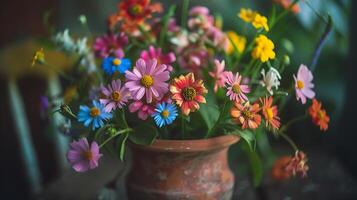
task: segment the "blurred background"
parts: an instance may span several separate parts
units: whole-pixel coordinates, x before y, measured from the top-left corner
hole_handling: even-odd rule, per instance
[[[1,165],[1,199],[95,199],[109,194],[105,189],[116,188],[121,199],[125,199],[125,195],[122,175],[125,171],[125,165],[114,157],[106,156],[98,169],[82,174],[75,173],[66,165],[65,156],[69,139],[60,134],[53,134],[53,122],[41,117],[40,106],[40,98],[49,89],[55,92],[61,91],[60,81],[52,70],[30,68],[30,62],[33,54],[44,42],[42,38],[51,36],[49,31],[51,27],[56,31],[61,31],[67,28],[75,35],[85,34],[88,30],[81,26],[78,17],[83,14],[87,17],[89,29],[95,36],[106,32],[106,17],[116,11],[117,0],[14,0],[1,2],[0,11],[1,30],[0,35],[0,146],[2,154]],[[357,132],[355,127],[357,110],[355,105],[357,92],[355,80],[357,59],[356,35],[357,15],[353,10],[357,9],[357,1],[347,0],[309,0],[309,4],[314,10],[304,3],[300,3],[300,14],[291,14],[279,23],[280,28],[270,33],[277,46],[284,47],[291,52],[291,64],[289,70],[294,72],[301,63],[310,64],[313,53],[327,25],[317,16],[315,12],[325,17],[330,14],[334,22],[334,26],[321,53],[314,76],[315,87],[318,92],[317,98],[322,101],[331,118],[330,127],[326,133],[322,133],[308,120],[293,127],[289,133],[305,151],[309,158],[310,171],[306,179],[297,178],[283,182],[276,182],[270,179],[268,162],[262,184],[258,187],[253,186],[248,160],[239,150],[239,144],[231,149],[231,166],[237,177],[234,199],[326,199],[357,199],[357,164],[356,147]],[[202,5],[210,8],[212,13],[220,13],[224,21],[224,30],[241,30],[242,24],[236,14],[241,7],[250,7],[268,16],[272,2],[268,0],[194,0],[190,5]],[[275,156],[289,154],[288,145],[283,141],[276,141],[273,136],[269,138]],[[289,104],[289,113],[282,113],[282,119],[305,112],[298,109],[298,103],[293,99]],[[51,52],[50,59],[56,59],[59,66],[66,67],[70,63],[67,57]],[[177,4],[176,17],[180,19],[180,1],[168,0],[162,2],[165,8],[172,4]]]

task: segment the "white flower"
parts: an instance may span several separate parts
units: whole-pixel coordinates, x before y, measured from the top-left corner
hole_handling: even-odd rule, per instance
[[[260,84],[264,87],[265,87],[272,96],[273,92],[272,88],[275,87],[277,90],[280,85],[280,81],[281,77],[278,71],[274,68],[270,68],[268,72],[266,74],[264,69],[262,69],[261,73],[263,77],[263,80],[260,81]]]
[[[76,41],[76,45],[75,48],[77,53],[81,55],[84,55],[88,53],[89,51],[87,44],[87,38],[85,37],[81,39],[79,39]]]
[[[67,29],[62,32],[57,33],[54,37],[53,39],[57,46],[59,46],[59,48],[69,53],[74,51],[76,46],[73,40],[69,34],[69,30]]]

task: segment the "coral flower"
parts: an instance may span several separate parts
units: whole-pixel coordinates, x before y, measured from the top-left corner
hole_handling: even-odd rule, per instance
[[[161,103],[157,104],[155,111],[155,112],[152,116],[154,119],[158,127],[160,127],[171,124],[176,118],[178,114],[177,115],[177,110],[176,105],[163,102],[164,103]]]
[[[274,2],[281,5],[284,9],[289,9],[292,3],[291,0],[273,0],[273,2]],[[299,13],[300,12],[300,8],[298,4],[294,4],[296,5],[292,6],[291,11],[295,14]]]
[[[309,169],[308,165],[306,164],[307,162],[307,158],[305,154],[301,151],[296,151],[294,157],[292,157],[286,167],[286,169],[290,175],[297,176],[295,175],[300,174],[301,177],[306,177],[308,169]]]
[[[302,104],[305,104],[306,102],[306,98],[307,98],[311,99],[315,97],[315,94],[313,90],[312,89],[314,86],[313,82],[312,84],[313,77],[312,73],[305,65],[301,64],[298,71],[297,76],[294,75],[295,85],[296,96],[297,100],[301,99]]]
[[[151,103],[154,99],[158,100],[162,98],[167,91],[168,93],[168,83],[165,82],[170,79],[169,72],[166,65],[162,64],[157,65],[157,60],[155,59],[148,61],[147,62],[140,58],[136,63],[136,65],[132,72],[127,70],[126,75],[127,81],[125,85],[129,90],[131,92],[132,96],[135,100],[140,100],[145,94],[147,103]]]
[[[255,17],[256,12],[254,12],[250,9],[241,8],[239,13],[238,14],[239,17],[244,21],[249,23],[253,21],[254,19],[254,15]]]
[[[279,129],[280,125],[280,119],[278,115],[278,110],[276,105],[272,106],[273,101],[273,97],[272,96],[261,99],[260,100],[263,104],[262,108],[262,112],[266,122],[266,126],[275,130]]]
[[[113,57],[108,57],[104,59],[102,63],[102,67],[105,73],[109,75],[113,75],[114,73],[118,73],[123,74],[129,69],[131,65],[131,61],[129,59],[125,58],[121,58],[121,59]]]
[[[166,53],[168,54],[163,54],[160,47],[156,49],[152,46],[150,46],[148,51],[144,50],[141,52],[140,57],[141,58],[145,60],[147,62],[150,60],[156,59],[158,64],[164,64],[168,66],[168,70],[171,71],[172,71],[172,66],[170,65],[176,61],[176,57],[174,53],[172,52]]]
[[[243,104],[240,104],[242,103],[236,101],[230,111],[231,116],[236,123],[242,125],[242,128],[245,129],[247,128],[254,129],[258,128],[261,122],[261,117],[258,113],[260,110],[259,104],[255,103],[256,104],[251,105],[248,101]]]
[[[261,62],[266,62],[270,59],[274,59],[276,55],[274,51],[274,49],[275,47],[273,42],[264,35],[259,35],[255,40],[255,44],[256,44],[251,54],[254,59],[260,59]]]
[[[128,37],[124,34],[126,33],[120,33],[116,34],[107,34],[96,38],[93,46],[96,56],[103,58],[105,58],[109,56],[114,56],[118,58],[122,58],[124,57],[124,53],[123,49],[128,43]]]
[[[225,62],[223,59],[220,63],[218,60],[215,60],[215,67],[214,71],[210,72],[209,73],[210,76],[215,79],[214,91],[217,92],[218,88],[220,88],[224,87],[225,83],[227,78],[226,77],[228,72],[226,71],[224,71],[225,66]]]
[[[245,37],[241,36],[236,33],[232,31],[228,31],[227,34],[228,37],[230,41],[228,45],[227,51],[226,49],[227,54],[232,54],[232,51],[233,53],[235,49],[237,49],[239,53],[243,53],[244,49],[245,51],[246,41],[247,41]]]
[[[289,179],[291,176],[291,175],[286,169],[286,167],[289,163],[291,159],[291,156],[283,156],[281,157],[275,161],[271,171],[271,175],[274,180],[281,181]]]
[[[133,113],[134,112],[138,112],[138,118],[144,120],[145,120],[155,112],[155,108],[154,106],[150,104],[146,104],[141,101],[135,101],[129,105],[129,111]]]
[[[104,125],[103,120],[107,120],[113,117],[111,113],[105,112],[104,107],[104,105],[94,100],[92,102],[93,105],[90,109],[88,106],[82,105],[81,104],[80,109],[78,115],[78,120],[79,122],[83,122],[86,127],[88,127],[92,122],[92,130],[96,130],[95,129],[103,126]]]
[[[330,119],[326,112],[326,110],[322,108],[322,104],[315,99],[312,100],[312,104],[309,108],[309,115],[311,116],[313,123],[320,127],[320,130],[325,131],[328,129],[328,126]]]
[[[238,72],[234,75],[232,72],[228,72],[226,75],[227,92],[226,95],[229,96],[229,97],[231,101],[248,101],[246,94],[250,92],[250,90],[249,86],[242,83],[241,84],[242,78],[242,77]]]
[[[179,78],[175,78],[170,86],[170,90],[172,94],[172,101],[173,99],[180,108],[181,106],[181,110],[184,115],[189,115],[190,113],[195,111],[199,109],[199,103],[206,103],[206,100],[204,96],[208,91],[207,90],[204,86],[203,81],[201,80],[196,81],[193,73],[189,73],[185,76],[181,75]]]
[[[123,88],[121,82],[118,78],[118,80],[113,80],[111,84],[110,85],[109,83],[107,87],[101,86],[101,91],[104,97],[100,99],[100,103],[104,104],[106,108],[104,108],[106,112],[111,112],[111,111],[116,109],[117,108],[122,108],[130,98],[130,94],[127,88],[123,86]]]
[[[97,143],[93,141],[90,146],[86,138],[82,138],[77,141],[73,141],[70,145],[70,149],[67,153],[67,159],[70,163],[71,164],[73,169],[78,172],[84,172],[88,170],[89,169],[93,169],[97,167],[98,165],[98,161],[102,155],[99,151],[99,147]]]

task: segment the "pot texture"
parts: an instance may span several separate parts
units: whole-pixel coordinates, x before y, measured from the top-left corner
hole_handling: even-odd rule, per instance
[[[129,199],[134,200],[226,200],[231,199],[234,185],[234,176],[228,165],[227,158],[227,153],[229,146],[239,141],[239,137],[230,135],[207,139],[197,140],[156,140],[151,146],[145,146],[130,144],[130,148],[132,153],[132,164],[126,180],[127,191]]]

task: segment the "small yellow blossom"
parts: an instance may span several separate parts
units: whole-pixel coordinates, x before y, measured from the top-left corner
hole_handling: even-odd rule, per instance
[[[264,31],[269,31],[268,21],[266,17],[261,15],[257,13],[254,16],[254,18],[252,22],[252,25],[257,29],[263,28],[266,30]]]
[[[246,42],[247,41],[245,37],[239,35],[233,31],[229,31],[228,30],[227,35],[230,41],[226,50],[227,54],[231,54],[234,51],[235,47],[238,49],[239,53],[241,53],[245,50]]]
[[[276,53],[275,55],[274,48],[274,43],[268,38],[264,35],[259,35],[255,40],[255,44],[256,44],[251,54],[254,59],[260,59],[261,62],[266,62],[270,59],[275,59]]]
[[[254,15],[257,13],[251,10],[252,9],[241,8],[239,13],[238,14],[239,17],[244,21],[248,23],[252,22],[254,18]]]
[[[33,57],[32,58],[31,67],[35,66],[37,63],[42,64],[45,62],[45,56],[43,48],[41,48],[35,52]]]

